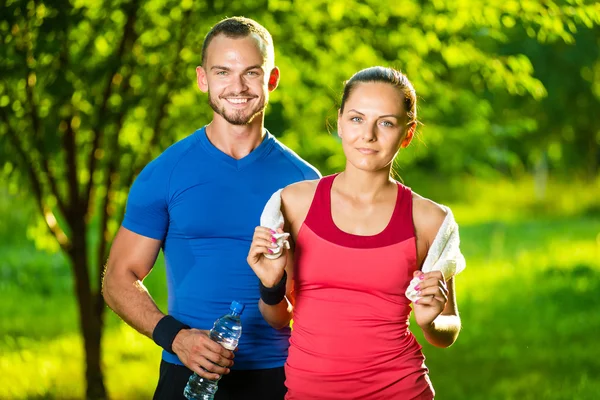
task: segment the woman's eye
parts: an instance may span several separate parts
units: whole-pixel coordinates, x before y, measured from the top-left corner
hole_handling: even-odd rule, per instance
[[[360,117],[353,117],[349,119],[353,122],[361,122],[362,120],[362,118]]]
[[[393,127],[394,125],[394,124],[388,121],[382,121],[381,124],[385,127]]]

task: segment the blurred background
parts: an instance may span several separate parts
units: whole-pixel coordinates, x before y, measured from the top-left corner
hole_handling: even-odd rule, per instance
[[[408,74],[419,96],[419,136],[408,149],[401,151],[394,167],[398,177],[420,194],[452,207],[459,223],[468,268],[456,280],[463,330],[456,344],[445,350],[423,345],[438,399],[596,399],[600,392],[600,349],[597,345],[600,320],[600,4],[583,0],[389,0],[233,0],[4,0],[0,9],[0,399],[150,399],[157,381],[160,352],[151,341],[129,328],[104,306],[99,290],[102,267],[121,219],[129,185],[143,166],[167,147],[208,122],[212,112],[194,83],[203,37],[212,25],[227,16],[242,15],[256,19],[272,32],[282,84],[272,95],[265,123],[269,130],[325,174],[341,170],[345,161],[335,133],[336,112],[344,80],[358,70],[373,65],[393,66]],[[145,282],[158,303],[166,309],[163,259]]]

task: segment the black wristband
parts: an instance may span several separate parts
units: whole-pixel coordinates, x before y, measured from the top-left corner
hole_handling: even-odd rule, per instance
[[[175,354],[172,348],[173,341],[181,329],[189,329],[191,327],[177,320],[172,316],[166,314],[157,324],[153,331],[152,336],[155,343],[170,353]]]
[[[265,287],[259,280],[260,297],[266,305],[276,305],[280,303],[284,299],[286,292],[286,288],[287,274],[285,270],[283,276],[281,279],[276,285],[270,288]]]

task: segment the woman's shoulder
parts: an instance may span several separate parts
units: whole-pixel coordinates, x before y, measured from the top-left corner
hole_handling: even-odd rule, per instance
[[[442,224],[448,213],[445,207],[437,203],[414,192],[412,192],[413,210],[413,222],[418,236],[424,238],[428,241],[433,241]]]
[[[283,189],[281,194],[282,200],[286,205],[293,206],[300,206],[307,202],[310,204],[315,193],[320,179],[313,180],[306,180],[297,182],[287,186]]]
[[[282,211],[283,211],[287,221],[294,223],[304,221],[308,213],[320,179],[302,181],[292,184],[283,189],[281,194],[282,204]]]

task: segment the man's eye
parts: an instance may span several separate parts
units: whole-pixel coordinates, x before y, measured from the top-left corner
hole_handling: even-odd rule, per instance
[[[220,71],[216,73],[218,74],[216,75],[220,75],[223,76],[227,74],[227,72],[225,71]]]

